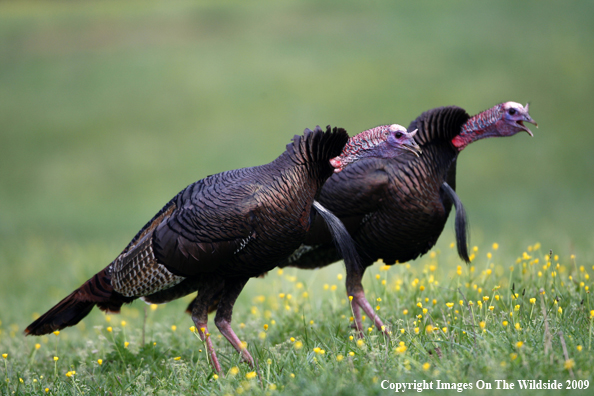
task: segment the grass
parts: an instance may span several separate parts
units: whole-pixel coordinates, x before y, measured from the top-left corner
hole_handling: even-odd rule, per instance
[[[516,254],[494,244],[474,248],[471,266],[459,265],[454,249],[448,246],[434,250],[416,262],[389,267],[379,262],[368,270],[364,283],[368,297],[393,334],[389,340],[370,326],[360,340],[351,328],[351,312],[344,291],[344,276],[337,265],[320,271],[274,270],[264,279],[253,280],[238,303],[234,315],[234,327],[257,361],[255,369],[241,362],[238,355],[215,329],[211,334],[224,372],[217,377],[209,365],[205,349],[187,315],[181,313],[191,297],[162,306],[135,303],[124,308],[121,315],[105,315],[96,311],[74,328],[39,338],[24,338],[18,325],[9,323],[0,324],[0,348],[4,365],[0,370],[4,394],[214,394],[381,394],[390,382],[444,383],[471,384],[476,391],[477,380],[493,386],[492,392],[505,380],[519,387],[518,380],[558,380],[566,390],[567,385],[594,381],[592,348],[594,306],[589,299],[594,266],[564,252],[550,254],[539,242]]]

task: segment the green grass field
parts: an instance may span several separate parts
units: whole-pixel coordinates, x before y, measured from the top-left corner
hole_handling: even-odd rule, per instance
[[[350,327],[351,310],[343,288],[344,273],[326,269],[322,273],[291,270],[275,270],[265,278],[255,280],[236,306],[234,321],[239,337],[246,342],[257,363],[255,370],[242,362],[229,344],[215,330],[212,335],[225,375],[215,376],[208,362],[205,347],[198,337],[188,316],[182,313],[189,298],[162,306],[134,303],[117,316],[95,312],[73,329],[34,339],[22,337],[18,324],[4,324],[1,345],[6,371],[4,392],[67,394],[328,394],[382,394],[390,383],[410,383],[426,381],[435,387],[452,386],[492,387],[491,393],[505,380],[519,387],[518,380],[556,380],[564,389],[589,387],[592,381],[594,307],[589,298],[591,268],[585,268],[576,257],[563,254],[551,256],[537,243],[530,246],[516,258],[497,244],[474,248],[472,266],[452,266],[458,259],[453,248],[436,249],[415,263],[389,267],[378,263],[368,271],[365,282],[368,297],[388,324],[393,336],[387,339],[370,326],[360,340]],[[569,392],[589,394],[587,390]]]
[[[90,394],[270,394],[384,394],[382,380],[470,383],[537,379],[594,380],[589,274],[594,272],[594,197],[591,114],[594,103],[594,4],[590,1],[409,2],[303,1],[245,1],[135,1],[122,2],[0,1],[0,346],[1,394]],[[472,266],[462,265],[450,245],[453,239],[450,223],[431,255],[385,271],[379,263],[368,271],[364,286],[394,334],[389,342],[372,330],[361,345],[350,339],[350,309],[345,297],[342,263],[313,272],[288,270],[250,281],[235,307],[234,326],[259,362],[256,371],[241,363],[211,323],[211,329],[226,375],[214,380],[199,339],[188,330],[192,323],[184,311],[187,299],[154,310],[138,301],[110,320],[95,310],[77,327],[46,338],[23,338],[22,332],[36,314],[42,313],[116,257],[138,229],[183,187],[212,173],[269,162],[281,153],[292,136],[316,125],[338,125],[353,134],[384,123],[407,124],[428,108],[454,104],[473,114],[507,100],[531,103],[531,115],[540,124],[533,139],[524,134],[506,139],[490,139],[471,145],[459,157],[457,191],[469,214],[472,246],[479,246]]]

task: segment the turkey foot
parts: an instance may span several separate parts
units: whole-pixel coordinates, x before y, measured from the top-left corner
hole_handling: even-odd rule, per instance
[[[352,301],[353,313],[355,317],[355,323],[359,329],[360,334],[363,330],[359,307],[363,310],[374,323],[378,330],[382,333],[389,338],[389,334],[386,327],[382,321],[379,317],[375,312],[370,304],[366,298],[363,289],[352,294]]]
[[[221,367],[218,361],[218,359],[214,350],[211,339],[210,334],[208,331],[207,324],[205,323],[195,323],[198,327],[197,330],[202,341],[206,343],[207,353],[209,354],[212,366],[217,373],[221,373]]]

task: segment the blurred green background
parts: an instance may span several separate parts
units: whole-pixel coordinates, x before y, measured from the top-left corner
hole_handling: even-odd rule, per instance
[[[459,156],[457,190],[469,214],[473,244],[498,242],[512,252],[538,240],[546,248],[591,260],[593,256],[594,139],[591,114],[594,98],[594,2],[590,1],[312,1],[45,1],[0,2],[0,316],[25,326],[33,310],[42,311],[110,262],[153,214],[186,185],[215,172],[267,163],[280,154],[293,135],[318,124],[343,126],[352,134],[385,123],[407,124],[422,112],[436,106],[457,105],[474,114],[503,101],[531,102],[531,114],[540,126],[533,139],[522,133],[512,138],[483,140],[472,145]],[[439,244],[451,243],[451,223]]]

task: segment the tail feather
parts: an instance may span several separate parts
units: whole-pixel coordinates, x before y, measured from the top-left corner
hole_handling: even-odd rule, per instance
[[[363,268],[361,262],[355,243],[343,224],[334,214],[329,211],[318,202],[314,200],[313,206],[325,221],[332,235],[336,248],[344,260],[347,269],[360,270]]]
[[[287,145],[286,155],[290,156],[298,163],[304,164],[314,162],[322,162],[327,163],[330,159],[339,155],[342,151],[349,138],[345,129],[336,127],[332,128],[328,125],[324,131],[318,125],[313,131],[305,128],[303,136],[295,135],[292,142]]]
[[[133,298],[125,297],[114,291],[111,285],[111,278],[107,268],[98,273],[44,314],[28,326],[25,331],[25,335],[43,335],[75,325],[88,315],[88,314],[96,304],[102,310],[114,312],[119,312],[121,305],[127,302],[131,302]]]
[[[87,302],[79,300],[79,289],[71,294],[28,326],[25,331],[25,335],[39,335],[48,334],[57,330],[60,330],[66,327],[73,326],[80,322],[92,309],[96,303]]]
[[[445,182],[442,184],[443,190],[454,205],[456,211],[455,224],[456,240],[459,257],[467,263],[471,263],[468,252],[468,243],[469,237],[467,216],[463,204],[453,189]]]

